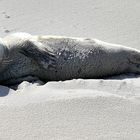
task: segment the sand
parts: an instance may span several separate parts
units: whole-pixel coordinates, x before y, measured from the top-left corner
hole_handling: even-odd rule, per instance
[[[139,140],[140,138],[140,77],[133,75],[122,75],[105,80],[101,79],[92,79],[88,80],[78,79],[70,80],[62,82],[49,82],[42,86],[40,86],[36,83],[29,83],[25,81],[21,83],[16,91],[0,85],[0,139],[23,140],[81,140],[130,140]],[[139,0],[125,0],[121,1],[109,0],[106,1],[102,0],[56,0],[23,0],[0,0],[0,32],[2,37],[10,33],[19,31],[26,32],[33,34],[58,35],[81,37],[91,37],[112,43],[120,44],[135,48],[140,49],[140,32],[139,28],[140,22],[140,16],[139,12],[140,2]]]

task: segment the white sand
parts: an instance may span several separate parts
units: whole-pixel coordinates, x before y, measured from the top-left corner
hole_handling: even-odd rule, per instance
[[[126,75],[115,77],[117,79],[99,80],[84,80],[80,79],[62,82],[50,82],[42,86],[25,82],[19,85],[19,89],[15,91],[6,87],[0,86],[0,139],[15,140],[77,140],[81,139],[86,140],[140,140],[140,77]],[[106,0],[75,0],[29,0],[0,0],[0,26],[1,36],[7,35],[9,31],[11,32],[22,31],[34,34],[45,34],[62,35],[84,37],[94,37],[108,42],[121,44],[140,49],[140,32],[139,28],[140,22],[140,1],[138,0]]]

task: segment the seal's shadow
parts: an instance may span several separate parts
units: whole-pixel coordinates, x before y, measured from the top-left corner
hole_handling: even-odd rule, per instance
[[[128,73],[130,74],[126,74],[116,75],[108,77],[99,78],[97,79],[111,80],[122,80],[127,79],[140,78],[140,75],[134,74]],[[17,89],[18,85],[15,86],[17,87],[13,86],[9,87],[0,85],[0,97],[2,97],[7,96],[10,92],[11,90],[15,91]],[[39,85],[44,85],[42,84],[43,82]],[[47,82],[44,82],[45,85]],[[92,79],[94,78],[89,78]],[[62,80],[65,81],[67,80]]]
[[[11,89],[5,86],[1,86],[0,84],[0,97],[3,97],[8,95],[10,90]]]

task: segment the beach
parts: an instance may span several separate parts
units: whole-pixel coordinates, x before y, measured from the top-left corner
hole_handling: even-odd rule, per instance
[[[140,75],[127,75],[123,74],[118,76],[111,77],[107,79],[77,79],[62,81],[52,81],[42,85],[38,85],[38,83],[30,83],[26,81],[22,82],[16,90],[0,85],[0,139],[5,140],[64,140],[128,140],[140,140]],[[0,0],[0,32],[2,37],[15,32],[26,32],[35,35],[54,35],[76,37],[83,37],[94,38],[111,43],[120,44],[133,48],[140,49],[140,32],[139,28],[140,22],[140,16],[139,12],[140,2],[139,0],[125,0],[121,1],[109,0],[85,0],[41,0],[37,1],[33,0]]]

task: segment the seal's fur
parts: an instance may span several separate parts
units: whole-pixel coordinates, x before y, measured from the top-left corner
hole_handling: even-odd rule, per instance
[[[32,81],[35,77],[44,81],[57,80],[64,80],[76,78],[98,78],[106,76],[110,76],[125,73],[140,73],[140,51],[138,50],[127,47],[120,45],[112,44],[97,40],[98,39],[80,38],[65,37],[45,36],[33,36],[29,34],[25,33],[16,33],[6,37],[2,39],[0,46],[1,51],[0,56],[2,58],[0,72],[1,75],[0,79],[0,83],[5,84],[21,83],[23,80]],[[6,61],[6,57],[8,57],[9,63],[4,66],[4,58]]]

